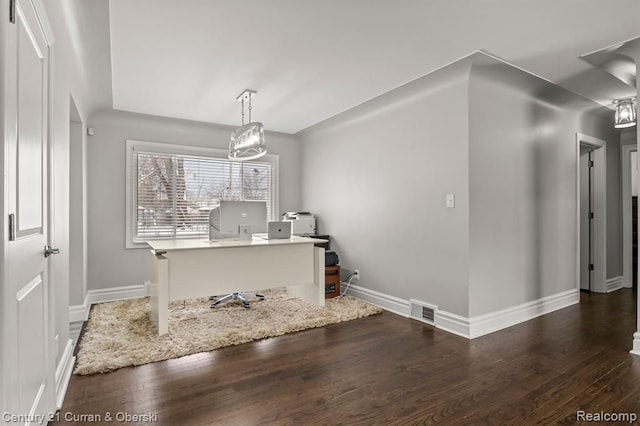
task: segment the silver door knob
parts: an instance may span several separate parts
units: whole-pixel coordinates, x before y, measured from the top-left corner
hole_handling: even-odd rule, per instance
[[[60,250],[56,248],[53,248],[48,245],[46,245],[44,249],[44,254],[45,258],[46,258],[53,254],[59,254],[60,252]]]

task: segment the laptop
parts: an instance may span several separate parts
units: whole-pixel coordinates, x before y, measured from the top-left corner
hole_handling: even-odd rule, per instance
[[[268,222],[268,233],[266,239],[287,239],[291,238],[291,221],[275,221],[273,222]]]

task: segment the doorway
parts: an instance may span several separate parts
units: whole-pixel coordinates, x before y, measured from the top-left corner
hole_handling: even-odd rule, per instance
[[[606,142],[587,135],[576,133],[577,185],[577,214],[577,260],[576,264],[577,288],[581,290],[603,293],[607,292],[606,283]]]
[[[580,206],[579,210],[580,218],[580,290],[592,291],[594,262],[593,257],[593,184],[593,148],[585,145],[580,145],[580,159],[579,163],[580,183]]]
[[[621,146],[622,192],[622,204],[623,230],[622,234],[623,244],[623,287],[630,288],[637,286],[637,211],[634,215],[634,199],[637,200],[637,144],[625,145]]]

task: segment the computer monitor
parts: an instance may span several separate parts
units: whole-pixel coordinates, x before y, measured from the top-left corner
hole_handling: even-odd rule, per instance
[[[219,206],[213,209],[210,214],[209,221],[209,235],[211,240],[232,238],[245,239],[251,239],[252,233],[264,233],[267,229],[267,210],[266,201],[221,201]]]

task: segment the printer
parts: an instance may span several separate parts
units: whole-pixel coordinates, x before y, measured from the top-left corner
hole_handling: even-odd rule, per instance
[[[295,235],[299,235],[316,234],[316,220],[314,216],[308,212],[287,212],[282,215],[282,221],[286,221],[291,222],[291,233]]]

